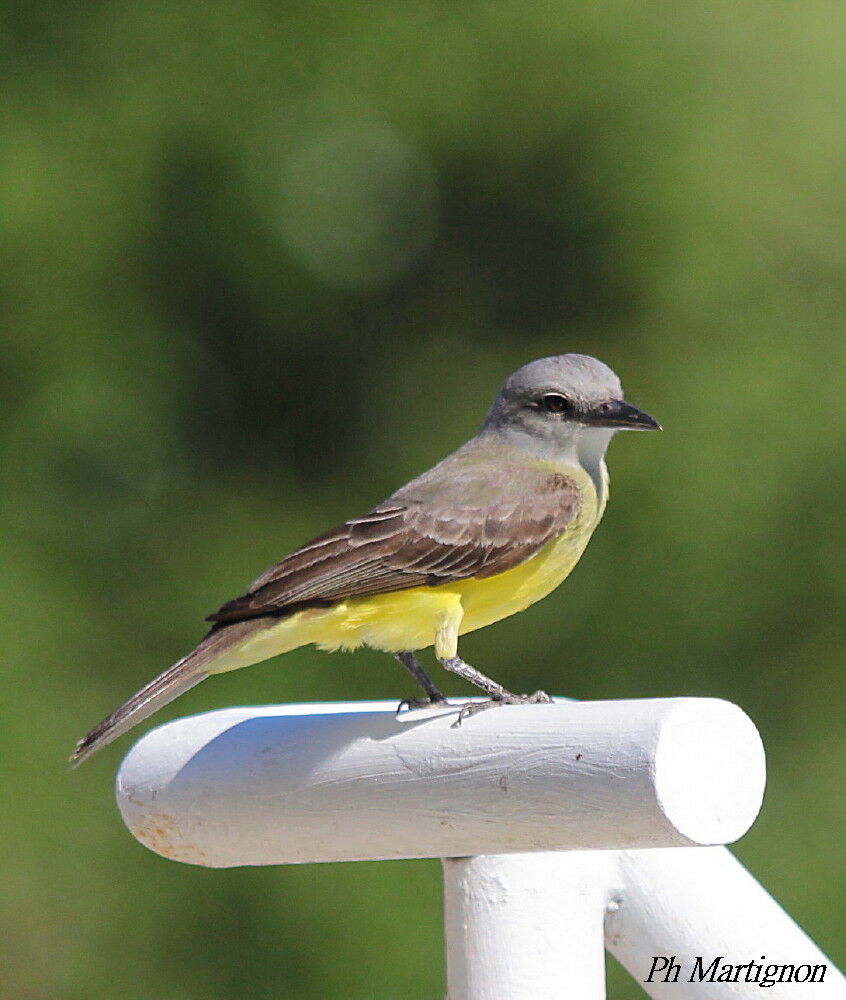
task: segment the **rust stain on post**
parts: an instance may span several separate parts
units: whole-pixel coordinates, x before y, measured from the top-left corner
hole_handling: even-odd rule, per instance
[[[181,839],[176,821],[170,814],[162,812],[156,813],[145,813],[140,822],[132,825],[131,831],[138,840],[155,853],[172,860],[189,863],[204,865],[208,864],[208,855],[194,844],[188,843]]]

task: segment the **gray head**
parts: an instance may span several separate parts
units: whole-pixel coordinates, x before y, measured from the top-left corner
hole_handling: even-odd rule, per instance
[[[654,419],[624,401],[621,382],[611,369],[593,357],[577,354],[563,354],[533,361],[519,368],[506,379],[485,420],[481,433],[500,433],[524,445],[531,443],[531,450],[550,457],[575,451],[580,458],[601,457],[614,432],[621,429],[644,430],[661,429]]]

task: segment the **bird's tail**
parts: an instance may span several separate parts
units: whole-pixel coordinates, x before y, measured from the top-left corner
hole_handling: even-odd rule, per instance
[[[248,635],[255,631],[261,625],[255,619],[249,622],[237,622],[222,628],[212,629],[197,647],[143,687],[99,723],[78,742],[70,758],[71,767],[75,767],[97,751],[201,681],[214,671],[214,662]]]

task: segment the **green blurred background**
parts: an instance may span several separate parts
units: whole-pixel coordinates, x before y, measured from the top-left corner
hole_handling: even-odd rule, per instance
[[[514,689],[544,688],[583,699],[709,694],[738,701],[759,725],[769,753],[769,787],[762,815],[736,853],[837,962],[846,962],[844,747],[846,307],[846,6],[831,2],[601,4],[387,0],[375,3],[63,2],[2,5],[0,434],[4,539],[0,550],[3,646],[0,992],[4,998],[429,998],[442,996],[440,888],[436,861],[207,871],[169,863],[141,849],[120,825],[110,787],[126,738],[71,775],[63,763],[76,737],[203,634],[203,616],[305,538],[369,507],[473,433],[503,376],[528,359],[569,350],[596,354],[619,372],[631,400],[662,420],[664,435],[625,436],[611,446],[612,498],[605,520],[570,582],[542,604],[464,640],[462,653]],[[199,686],[155,720],[244,702],[397,697],[413,693],[400,668],[381,653],[327,655],[307,650]],[[642,993],[612,968],[610,996],[626,1000]],[[453,695],[467,689],[438,675]]]

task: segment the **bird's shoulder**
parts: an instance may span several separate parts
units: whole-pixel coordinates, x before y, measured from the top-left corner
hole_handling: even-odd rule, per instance
[[[463,506],[492,508],[505,504],[541,501],[569,508],[580,503],[584,477],[579,475],[580,470],[559,467],[550,462],[535,458],[515,447],[481,435],[471,440],[425,472],[394,492],[385,503],[414,505]]]

